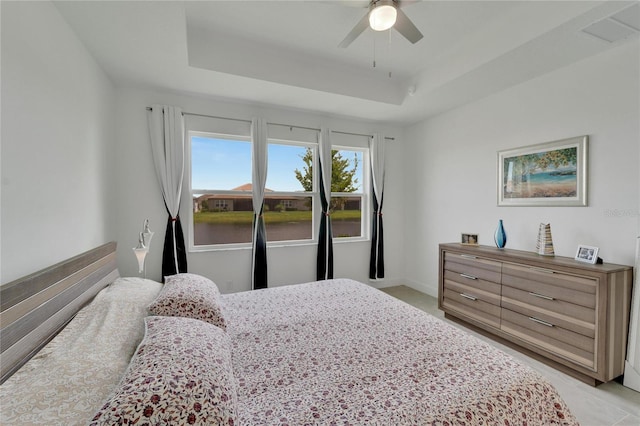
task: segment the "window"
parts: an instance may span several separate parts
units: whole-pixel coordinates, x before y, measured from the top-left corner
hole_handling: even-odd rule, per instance
[[[231,248],[250,247],[252,240],[252,226],[253,220],[251,142],[249,137],[189,131],[190,148],[191,194],[193,201],[190,250],[206,250],[217,247]],[[270,139],[267,146],[268,166],[264,202],[264,214],[268,243],[279,244],[313,243],[317,240],[320,212],[317,167],[318,145],[314,142]],[[331,204],[333,235],[336,240],[362,239],[367,237],[368,187],[368,152],[367,148],[334,147],[332,154],[333,163]]]
[[[313,218],[314,208],[317,204],[313,172],[317,149],[317,145],[308,143],[276,140],[269,140],[268,147],[268,166],[265,195],[265,218],[267,237],[268,242],[281,241],[303,241],[310,242],[315,239],[314,224]]]
[[[252,232],[253,210],[251,186],[252,177],[251,144],[250,139],[205,133],[189,132],[191,151],[191,193],[193,200],[193,247],[223,244],[238,244],[243,245],[252,241]]]
[[[331,211],[333,238],[358,238],[367,235],[364,226],[367,221],[362,219],[363,209],[366,205],[365,192],[365,179],[363,171],[364,160],[367,153],[366,149],[342,148],[332,150],[332,171],[331,200],[330,207]]]
[[[222,199],[216,199],[214,204],[214,208],[219,211],[227,211],[228,209],[229,204],[230,200]]]

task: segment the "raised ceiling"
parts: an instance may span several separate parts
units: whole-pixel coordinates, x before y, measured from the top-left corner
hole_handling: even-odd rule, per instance
[[[412,123],[510,87],[629,41],[638,42],[638,32],[633,28],[640,12],[637,1],[430,1],[406,2],[402,9],[425,36],[414,46],[393,30],[378,33],[368,29],[346,49],[337,46],[366,11],[367,1],[56,1],[57,9],[116,84],[144,86],[254,103],[307,110],[399,124]],[[610,42],[581,30],[616,14],[622,18],[628,31],[622,39]]]

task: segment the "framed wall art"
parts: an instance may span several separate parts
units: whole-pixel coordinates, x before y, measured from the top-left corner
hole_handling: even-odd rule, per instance
[[[588,136],[580,136],[572,138],[513,149],[498,151],[498,206],[587,206],[587,162]]]

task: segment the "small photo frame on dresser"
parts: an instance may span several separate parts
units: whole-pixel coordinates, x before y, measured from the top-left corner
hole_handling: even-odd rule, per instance
[[[478,245],[478,234],[462,233],[461,236],[461,244],[466,245],[474,245],[474,246]]]
[[[597,247],[583,245],[579,245],[575,256],[575,260],[582,262],[593,264],[596,264],[598,260],[598,254],[599,248]]]

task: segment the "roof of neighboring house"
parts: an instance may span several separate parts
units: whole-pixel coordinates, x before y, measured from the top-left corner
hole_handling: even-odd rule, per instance
[[[234,191],[246,191],[251,192],[252,190],[252,185],[251,183],[247,183],[232,189]],[[265,188],[265,192],[274,192],[274,191],[268,188]]]
[[[252,191],[252,185],[251,183],[247,183],[242,185],[232,189],[232,190],[237,191]],[[266,191],[268,191],[267,189]]]
[[[229,199],[244,198],[247,196],[243,196],[224,194],[218,194],[214,195],[210,194],[205,194],[194,198],[195,200],[200,201],[211,199]],[[232,191],[239,191],[251,193],[252,191],[252,183],[246,183],[230,190]],[[265,188],[265,192],[275,192],[268,188]]]

